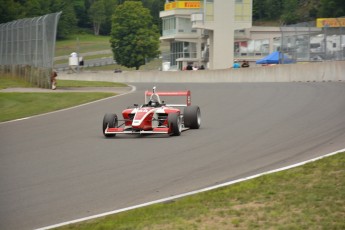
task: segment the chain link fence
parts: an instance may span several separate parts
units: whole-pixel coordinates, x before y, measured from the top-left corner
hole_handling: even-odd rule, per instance
[[[301,62],[339,60],[345,60],[345,18],[335,18],[327,20],[334,21],[333,25],[326,24],[319,26],[316,21],[310,22],[306,22],[288,26],[280,27],[282,35],[277,49],[296,61]]]
[[[38,17],[26,19],[22,19],[11,22],[0,24],[0,73],[3,74],[20,77],[42,88],[50,88],[51,84],[50,77],[52,72],[55,50],[56,34],[58,21],[62,12],[58,12]]]

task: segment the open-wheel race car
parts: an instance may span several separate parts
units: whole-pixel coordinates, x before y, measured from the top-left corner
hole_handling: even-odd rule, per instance
[[[165,92],[157,92],[154,86],[152,91],[145,91],[145,104],[139,105],[137,104],[122,111],[122,118],[120,118],[114,113],[108,113],[104,115],[102,129],[105,137],[113,137],[117,134],[166,134],[174,136],[179,136],[182,131],[189,129],[199,129],[201,122],[201,115],[199,106],[191,105],[191,91]],[[166,104],[165,101],[161,101],[160,96],[183,96],[187,98],[184,104]]]

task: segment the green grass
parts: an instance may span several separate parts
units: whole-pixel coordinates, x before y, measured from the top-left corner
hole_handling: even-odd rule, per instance
[[[12,120],[58,110],[108,97],[117,95],[113,93],[97,92],[89,92],[85,93],[83,92],[77,93],[73,92],[59,93],[26,93],[4,92],[0,92],[0,122]],[[108,82],[76,81],[64,80],[59,80],[58,85],[65,88],[72,87],[124,87],[128,85],[120,83]],[[7,76],[0,77],[0,83],[1,87],[0,89],[18,87],[23,87],[27,88],[33,86],[21,79]]]
[[[345,152],[296,168],[268,175],[215,190],[206,192],[165,203],[157,204],[85,222],[62,227],[57,229],[105,230],[112,229],[143,229],[158,230],[163,229],[170,230],[181,229],[185,230],[204,229],[287,229],[345,229]]]
[[[109,50],[111,49],[110,42],[110,37],[108,36],[97,36],[89,34],[75,34],[77,35],[72,35],[67,39],[63,40],[59,40],[56,42],[55,55],[56,56],[61,56],[70,55],[70,53],[75,52],[83,53],[96,51],[103,50]]]
[[[39,114],[45,113],[62,109],[85,103],[112,96],[117,94],[111,93],[98,92],[90,93],[91,92],[85,93],[74,92],[62,93],[20,93],[4,92],[0,94],[0,122],[12,120]]]
[[[17,87],[28,88],[37,87],[25,81],[14,77],[8,76],[3,76],[1,77],[0,78],[0,89],[10,88]]]

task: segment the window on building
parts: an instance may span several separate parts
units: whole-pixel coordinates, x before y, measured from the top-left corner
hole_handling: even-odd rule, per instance
[[[170,60],[171,66],[177,66],[177,65],[176,59],[183,58],[187,58],[185,59],[192,58],[196,58],[197,54],[196,43],[184,42],[172,42],[170,45]]]
[[[177,66],[177,62],[176,59],[183,57],[183,42],[173,42],[171,43],[170,44],[170,60],[171,66]]]
[[[166,17],[168,18],[163,18],[162,21],[162,28],[163,36],[175,34],[176,32],[176,18],[174,17]]]
[[[181,33],[191,33],[193,32],[192,27],[192,23],[190,19],[191,18],[184,18],[180,17],[179,19],[178,17],[178,32]]]
[[[163,36],[173,35],[179,33],[196,33],[197,31],[196,29],[192,29],[192,22],[189,18],[177,17],[179,18],[172,17],[162,18],[162,30]]]

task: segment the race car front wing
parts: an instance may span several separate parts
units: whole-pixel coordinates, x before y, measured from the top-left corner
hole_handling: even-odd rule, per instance
[[[156,127],[158,128],[154,128],[151,130],[139,130],[120,128],[108,128],[105,130],[105,134],[169,134],[169,128],[163,127]],[[182,131],[188,130],[188,128],[182,127]]]

